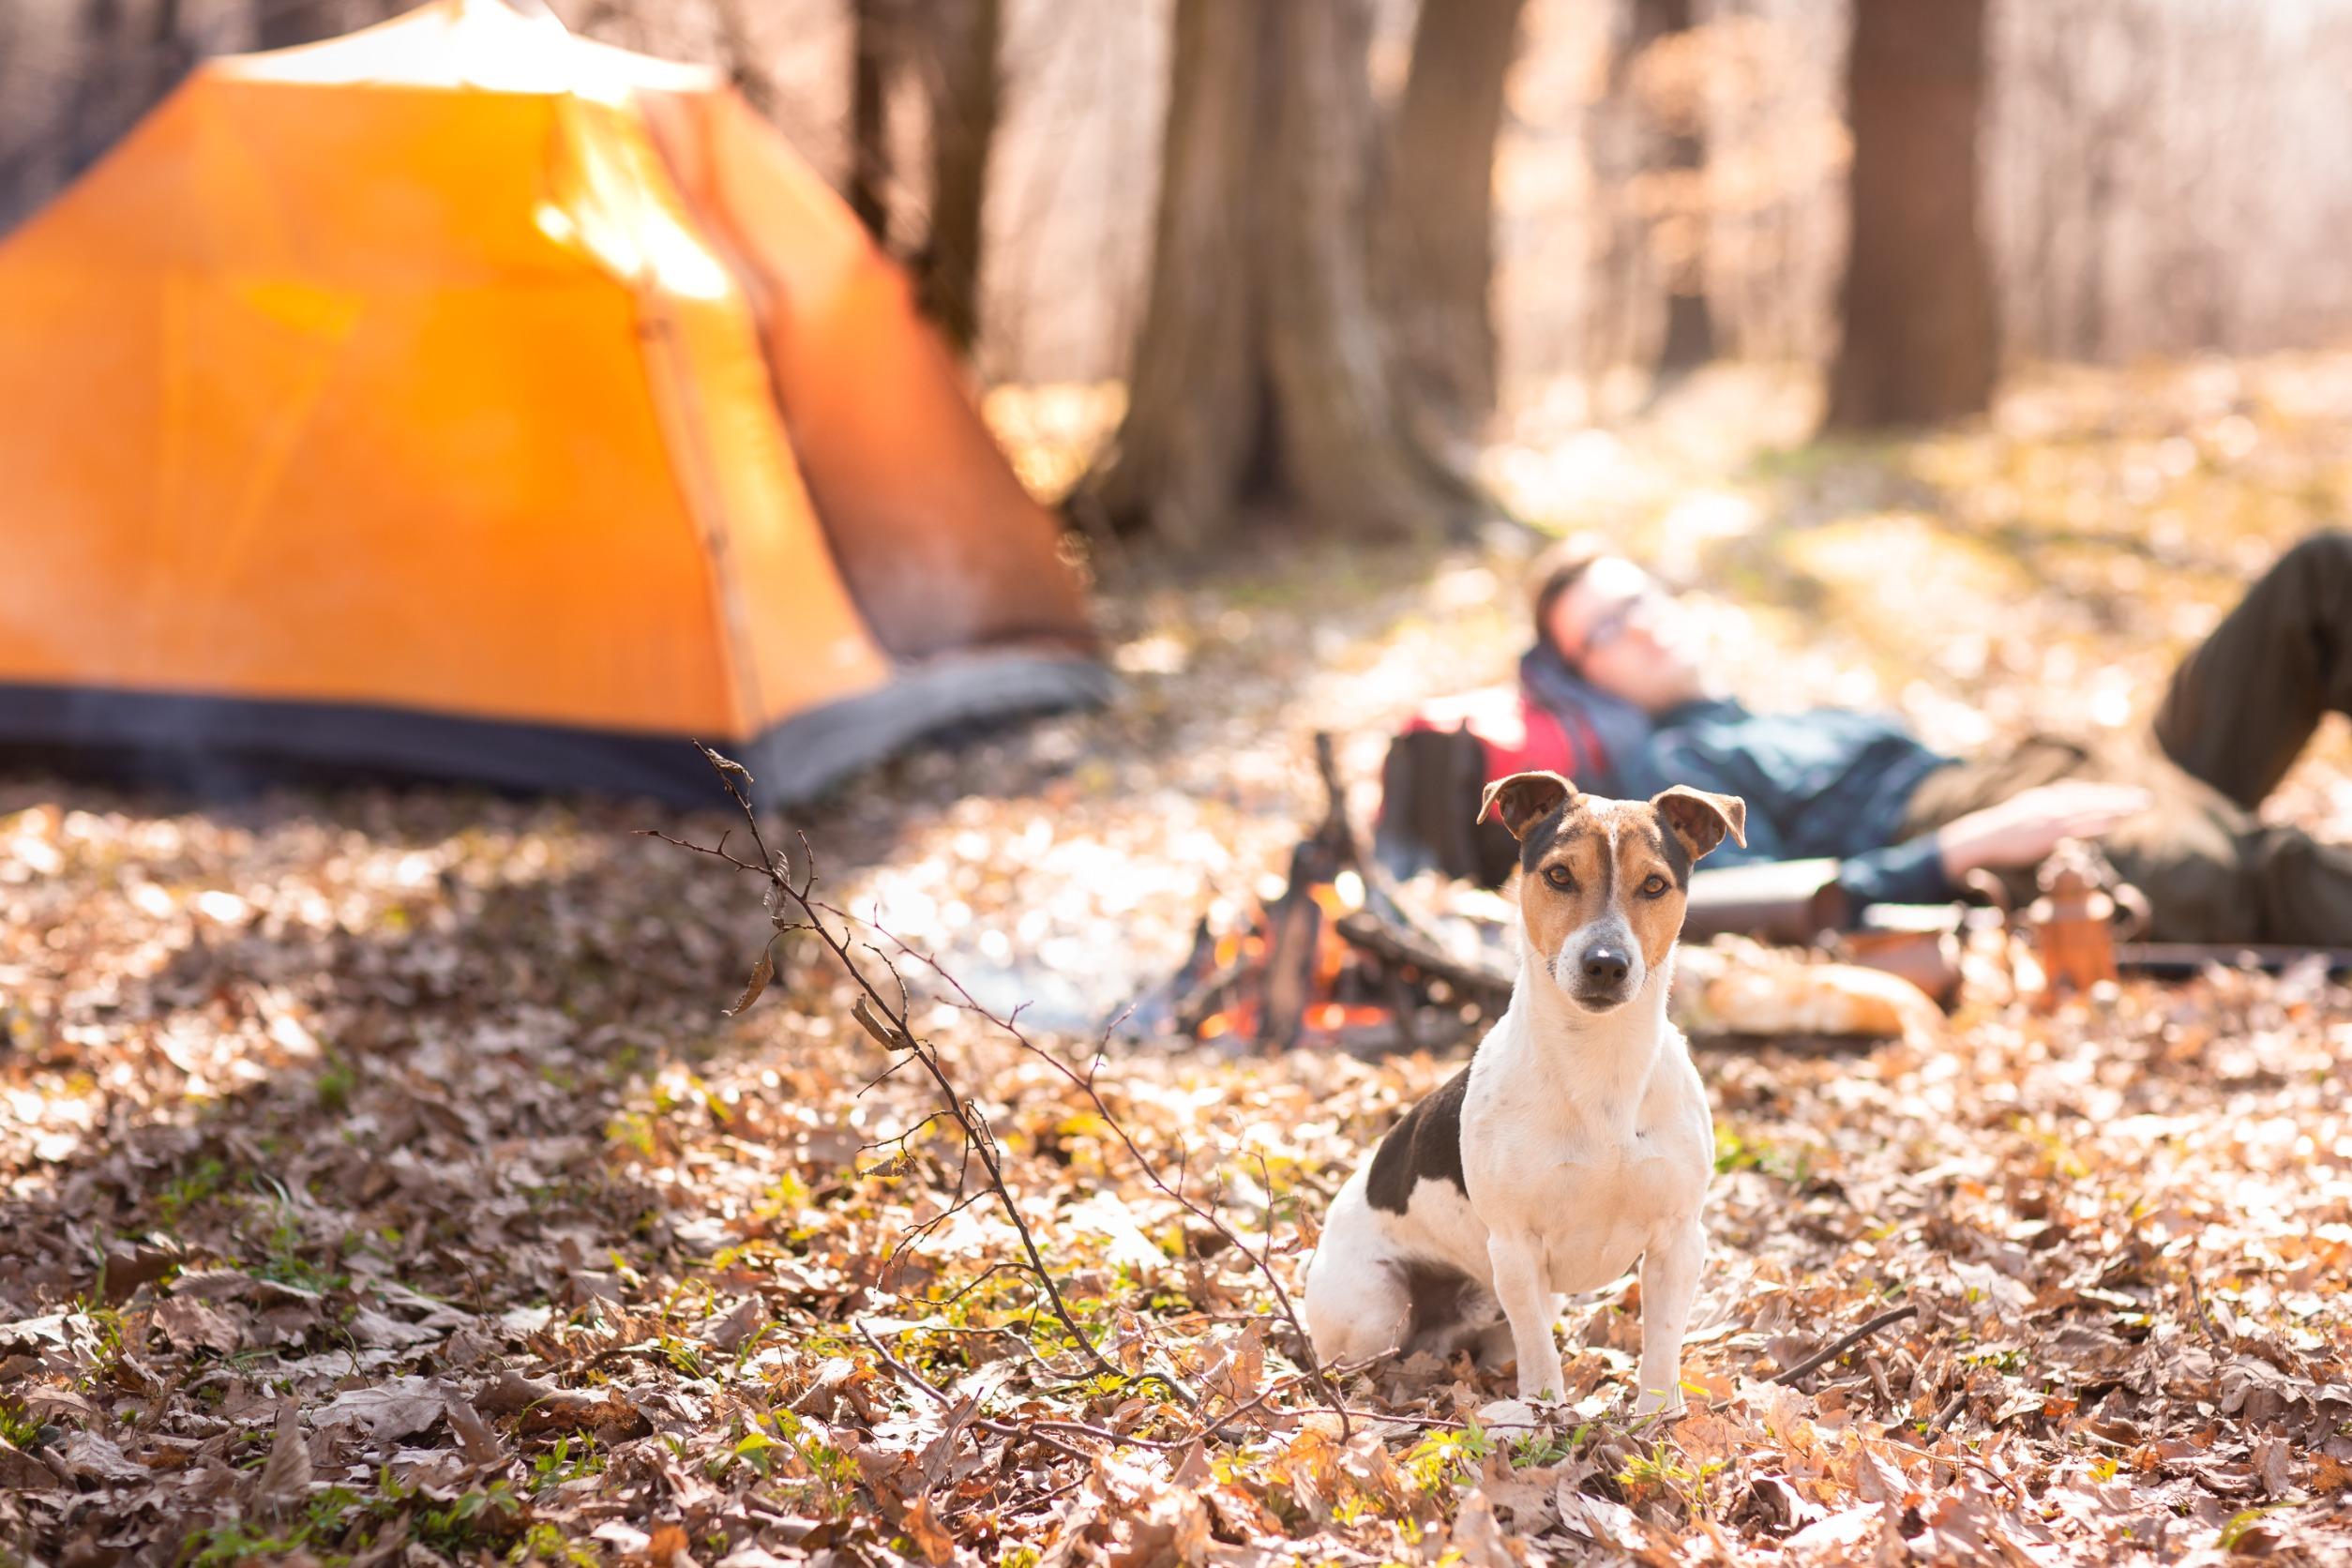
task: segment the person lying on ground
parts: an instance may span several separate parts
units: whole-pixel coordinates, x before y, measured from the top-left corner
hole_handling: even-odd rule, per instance
[[[1591,543],[1570,542],[1539,563],[1534,588],[1536,642],[1521,663],[1524,694],[1568,732],[1576,784],[1600,795],[1644,798],[1674,783],[1745,798],[1749,845],[1724,857],[1751,862],[1835,856],[1850,904],[1940,902],[1962,897],[1968,872],[1983,867],[2018,885],[2062,838],[2096,837],[2120,875],[2148,896],[2155,941],[2352,943],[2352,848],[2257,821],[2254,810],[2288,770],[2326,711],[2352,712],[2352,534],[2314,534],[2287,552],[2177,671],[2147,731],[2088,740],[2043,734],[1965,760],[1938,755],[1890,716],[1830,708],[1762,714],[1721,694],[1716,672],[1701,664],[1683,607],[1638,564]]]

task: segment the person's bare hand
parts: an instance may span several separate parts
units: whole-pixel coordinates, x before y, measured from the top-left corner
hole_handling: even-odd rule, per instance
[[[1958,818],[1937,832],[1937,845],[1946,875],[1956,882],[1972,869],[2023,867],[2040,864],[2063,838],[2096,838],[2127,819],[2149,807],[2150,792],[2137,786],[2068,780],[2030,789],[1998,804]]]

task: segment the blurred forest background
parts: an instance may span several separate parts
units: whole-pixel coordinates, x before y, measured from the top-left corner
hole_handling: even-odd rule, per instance
[[[1505,406],[1559,399],[1598,413],[1642,395],[1661,356],[1826,363],[1835,352],[1852,150],[1843,77],[1856,18],[1841,0],[1485,0],[1455,7],[1424,53],[1429,72],[1496,72],[1494,315]],[[2006,355],[2102,362],[2206,350],[2240,354],[2314,344],[2352,325],[2352,276],[2338,254],[2352,219],[2351,0],[1970,0],[1916,8],[1937,26],[1983,27],[1980,205]],[[1126,375],[1145,317],[1179,7],[1174,0],[558,0],[554,8],[575,31],[661,55],[720,62],[839,188],[855,190],[900,252],[956,275],[978,253],[976,292],[957,310],[986,382],[1093,384]],[[322,38],[406,8],[405,0],[13,0],[0,10],[0,226],[18,221],[101,152],[202,55]],[[1409,115],[1417,8],[1407,0],[1368,7],[1369,136]],[[1517,32],[1506,76],[1487,39]]]

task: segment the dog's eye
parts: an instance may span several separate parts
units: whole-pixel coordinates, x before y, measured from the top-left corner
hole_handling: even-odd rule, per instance
[[[1661,875],[1653,873],[1647,878],[1641,885],[1639,891],[1643,897],[1652,898],[1660,897],[1667,891],[1669,884],[1666,879]]]
[[[1575,880],[1572,874],[1565,867],[1556,865],[1545,868],[1545,877],[1547,882],[1554,887],[1562,890],[1572,890],[1575,884]]]

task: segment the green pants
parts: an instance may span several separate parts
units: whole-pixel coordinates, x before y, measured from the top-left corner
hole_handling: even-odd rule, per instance
[[[2299,829],[2264,826],[2252,813],[2287,771],[2327,710],[2352,714],[2352,533],[2313,535],[2285,554],[2179,669],[2148,732],[2093,746],[2042,735],[2002,753],[1954,764],[1927,776],[1911,801],[1905,831],[1921,834],[2038,785],[2072,778],[2134,783],[2154,793],[2152,808],[2109,834],[2103,846],[2121,875],[2146,893],[2152,906],[2151,940],[2352,945],[2352,846],[2324,843]],[[2028,873],[2013,881],[2013,892],[2024,893]]]

